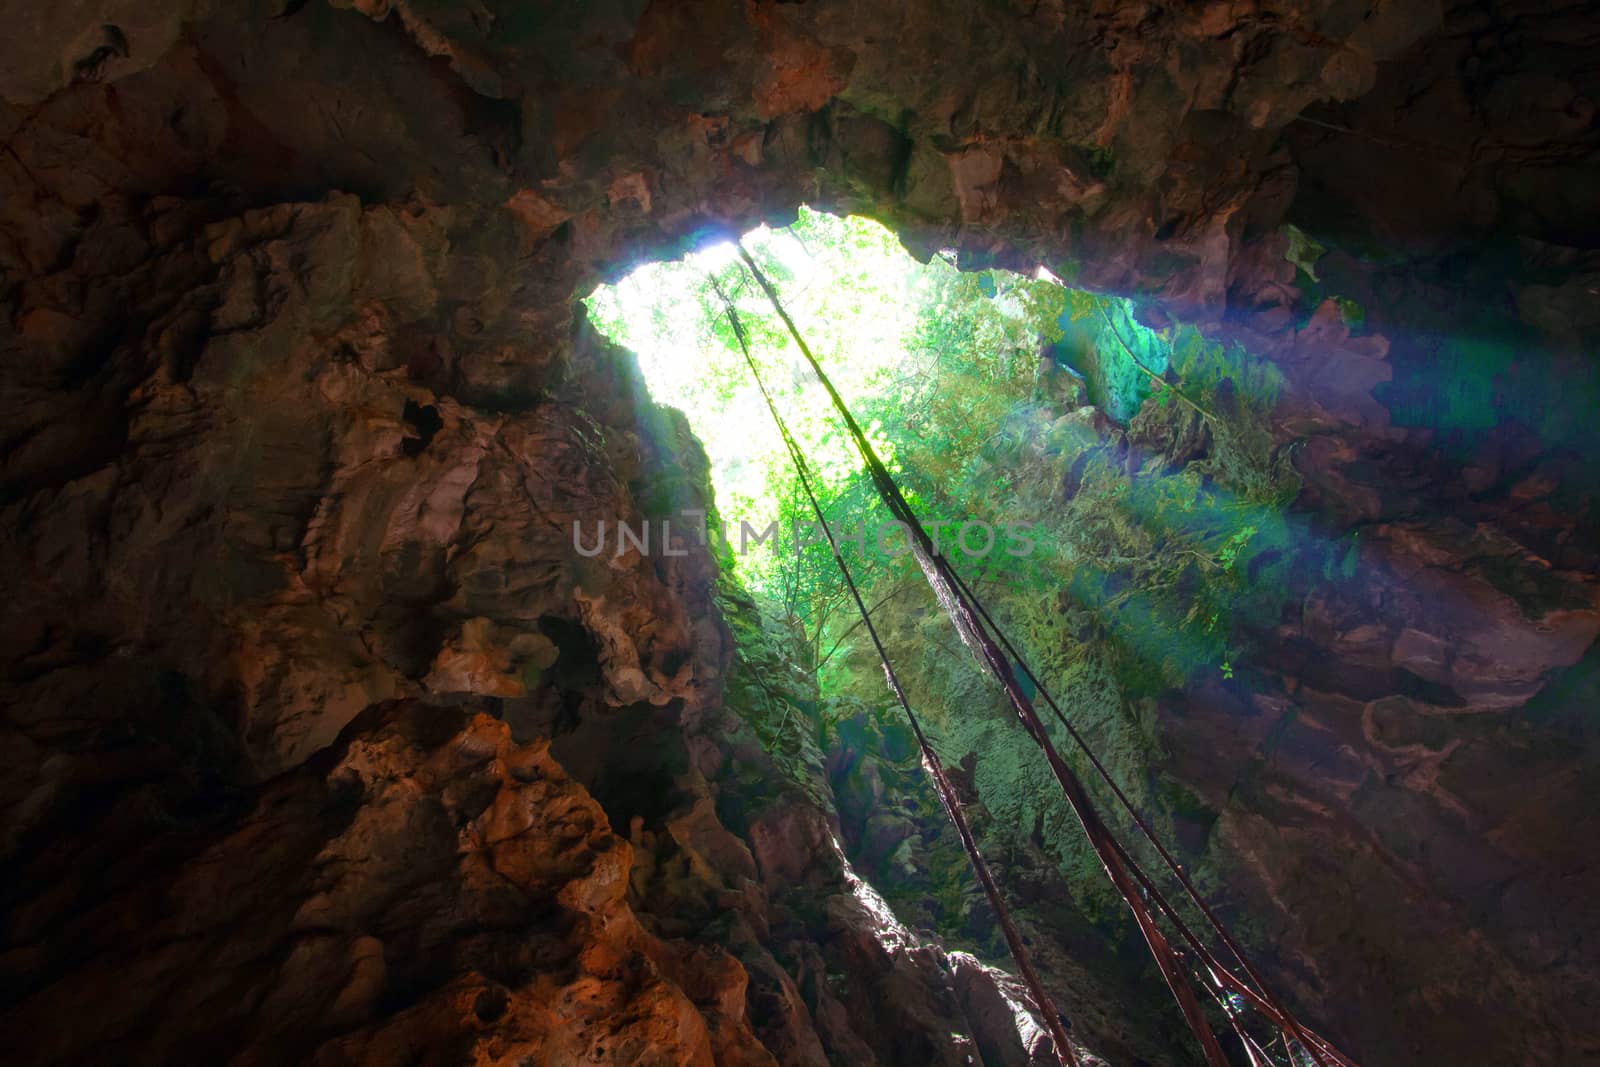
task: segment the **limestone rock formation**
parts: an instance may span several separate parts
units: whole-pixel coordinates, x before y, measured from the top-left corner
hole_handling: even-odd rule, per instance
[[[684,552],[580,551],[573,525],[662,523],[710,505],[704,460],[681,418],[651,404],[628,357],[597,339],[574,305],[599,279],[809,205],[879,217],[920,254],[954,246],[968,264],[1045,265],[1074,285],[1139,297],[1144,315],[1191,323],[1273,362],[1287,382],[1271,421],[1304,486],[1289,512],[1319,539],[1362,534],[1339,581],[1309,549],[1280,572],[1295,608],[1253,635],[1272,651],[1240,678],[1106,700],[1085,712],[1100,735],[1154,738],[1120,753],[1196,850],[1208,883],[1300,1009],[1364,1064],[1579,1063],[1596,1056],[1595,716],[1600,545],[1595,455],[1600,16],[1586,6],[1525,1],[1235,3],[666,0],[541,5],[427,0],[12,3],[0,52],[0,556],[8,579],[0,613],[0,1040],[18,1062],[889,1064],[1036,1063],[1044,1053],[1011,980],[893,916],[857,873],[939,852],[909,766],[848,781],[799,664],[691,537]],[[974,808],[1023,831],[1009,870],[1038,950],[1085,1046],[1115,1063],[1191,1061],[1144,965],[1084,916],[1097,890],[1034,829],[1044,801],[978,748],[966,780]],[[1117,427],[1091,414],[1061,426],[1056,451],[1113,448],[1130,469],[1204,461],[1208,441],[1191,425]]]

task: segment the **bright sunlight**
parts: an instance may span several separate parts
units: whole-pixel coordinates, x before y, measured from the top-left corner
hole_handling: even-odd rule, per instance
[[[1263,421],[1280,383],[1271,367],[1180,326],[1153,331],[1136,321],[1130,301],[1070,289],[1043,266],[1031,278],[1003,270],[959,271],[952,253],[919,264],[881,224],[804,210],[791,228],[750,232],[742,242],[775,285],[789,314],[925,524],[951,530],[940,550],[957,559],[971,579],[1039,596],[1066,589],[1168,679],[1202,668],[1229,671],[1228,627],[1234,614],[1260,614],[1240,582],[1241,568],[1298,537],[1279,513],[1296,480]],[[797,551],[787,533],[813,517],[729,322],[728,305],[736,311],[761,374],[814,471],[823,508],[837,529],[868,531],[843,548],[869,601],[917,583],[913,560],[874,537],[886,518],[822,387],[733,245],[723,243],[673,262],[646,265],[587,299],[588,312],[603,335],[634,351],[654,399],[682,410],[708,453],[726,560],[738,582],[802,627],[819,660],[849,635],[853,610],[826,550]],[[1129,448],[1111,423],[1147,440],[1208,431],[1215,437],[1207,463],[1178,470]],[[745,548],[742,524],[757,532],[775,524],[779,542]],[[1127,584],[1107,561],[1143,560],[1142,580]],[[1130,462],[1149,466],[1143,478],[1130,479]],[[1013,529],[1025,525],[1025,551]]]
[[[845,441],[833,434],[826,399],[762,294],[744,279],[734,246],[724,242],[675,262],[644,265],[615,285],[599,287],[587,302],[592,319],[604,334],[634,351],[655,400],[682,410],[710,456],[719,510],[732,528],[743,519],[761,528],[777,517],[778,485],[787,481],[789,461],[759,393],[728,330],[725,311],[709,280],[723,280],[756,344],[769,389],[777,396],[791,426],[819,467],[835,475],[852,459]],[[912,299],[923,269],[885,228],[869,220],[805,212],[794,226],[777,232],[762,226],[743,241],[782,289],[785,304],[838,387],[853,397],[877,392],[903,362],[916,314]]]
[[[924,266],[911,257],[889,231],[869,219],[836,217],[803,209],[795,225],[776,231],[763,227],[746,235],[743,242],[780,289],[785,306],[835,384],[855,407],[880,454],[895,469],[945,428],[930,410],[941,386],[957,385],[962,368],[987,380],[991,401],[1007,406],[1031,387],[1045,338],[1063,305],[1065,290],[1052,281],[1030,280],[1005,272],[963,275],[942,255]],[[831,499],[847,495],[857,468],[855,453],[837,427],[826,396],[760,290],[749,281],[732,244],[719,244],[674,262],[645,265],[612,286],[601,286],[587,301],[590,315],[602,333],[634,351],[654,399],[682,410],[709,454],[720,516],[731,530],[788,523],[794,503],[790,462],[733,336],[716,285],[729,295],[746,329],[768,385]],[[771,553],[754,553],[737,561],[742,579],[757,591],[774,592],[780,563]],[[958,402],[975,409],[986,400],[976,394]],[[956,413],[973,430],[975,410]]]

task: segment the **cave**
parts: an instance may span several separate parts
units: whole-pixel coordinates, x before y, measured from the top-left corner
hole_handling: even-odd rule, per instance
[[[972,288],[1010,277],[1068,292],[1088,313],[1028,352],[1037,432],[995,420],[1013,458],[984,462],[1046,521],[1080,521],[1074,563],[993,601],[1144,815],[1159,829],[1285,1005],[1356,1064],[1577,1064],[1600,1058],[1597,702],[1600,698],[1600,372],[1600,10],[1546,0],[1197,2],[1014,0],[633,0],[524,4],[430,0],[93,0],[53,5],[11,3],[0,88],[4,340],[0,520],[5,569],[0,735],[0,1045],[16,1063],[699,1065],[1182,1065],[1207,1063],[1134,926],[991,684],[927,607],[884,606],[882,628],[1059,1019],[1038,1012],[873,658],[858,639],[827,663],[711,543],[590,554],[572,530],[718,512],[712,456],[590,310],[597,288],[817,214],[870,221],[917,263]],[[1239,1045],[1229,1062],[1301,1065],[1316,1056]],[[1002,386],[965,381],[937,399],[1000,403]],[[1225,1032],[1236,1004],[1206,1007]]]

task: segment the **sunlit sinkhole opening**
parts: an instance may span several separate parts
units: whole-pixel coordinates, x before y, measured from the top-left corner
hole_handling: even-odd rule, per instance
[[[1070,263],[1041,263],[1031,272],[965,269],[955,250],[918,261],[878,222],[802,209],[791,227],[749,231],[740,242],[774,286],[786,311],[946,556],[996,613],[1027,658],[1089,729],[1133,800],[1167,837],[1199,841],[1215,816],[1198,798],[1158,785],[1146,769],[1160,755],[1137,709],[1182,686],[1244,684],[1254,634],[1270,631],[1285,611],[1291,572],[1318,571],[1327,583],[1351,579],[1360,547],[1351,539],[1325,537],[1288,507],[1301,490],[1293,449],[1271,420],[1286,383],[1273,364],[1179,322],[1151,327],[1134,299],[1074,289]],[[1060,872],[1095,868],[1068,811],[1046,791],[1000,695],[938,612],[921,572],[876,494],[827,394],[734,242],[707,244],[676,262],[646,264],[587,298],[588,316],[606,338],[632,351],[654,401],[680,410],[707,452],[717,514],[710,537],[725,572],[783,630],[798,636],[795,662],[816,681],[816,708],[785,711],[756,730],[775,753],[799,753],[796,730],[822,737],[839,814],[839,845],[888,915],[1004,966],[1007,951],[928,785],[883,787],[884,767],[916,764],[916,751],[831,555],[812,528],[809,504],[732,325],[736,318],[763,381],[806,456],[824,508],[913,704],[925,718],[937,750],[953,764],[976,752],[965,773],[988,809],[1019,832],[994,830],[996,848],[1039,848]],[[1124,909],[1075,881],[1072,904],[1085,925],[1117,938]],[[898,787],[914,814],[887,831],[883,806]],[[1018,1036],[1031,1046],[1038,1027],[1017,1010]],[[883,941],[893,943],[899,926],[884,922]],[[1097,781],[1091,787],[1106,810],[1113,806]]]
[[[1273,366],[1180,324],[1153,329],[1140,322],[1133,301],[1072,289],[1046,264],[1029,276],[1003,270],[960,271],[955,251],[920,262],[877,222],[802,209],[793,226],[750,231],[742,243],[775,284],[787,312],[921,515],[968,579],[1032,602],[1028,609],[1091,623],[1159,684],[1181,685],[1201,669],[1231,678],[1239,652],[1232,636],[1242,623],[1271,625],[1282,567],[1316,538],[1283,510],[1299,489],[1288,448],[1274,436],[1267,416],[1283,385]],[[708,454],[718,513],[712,540],[744,586],[768,607],[802,626],[821,675],[866,653],[853,608],[819,535],[789,458],[738,344],[728,312],[736,313],[769,391],[804,451],[847,557],[874,599],[912,595],[920,579],[902,534],[887,521],[828,397],[732,242],[711,244],[675,262],[646,264],[587,298],[589,316],[604,336],[634,352],[653,399],[682,411]],[[1320,545],[1329,574],[1351,565],[1351,544]]]

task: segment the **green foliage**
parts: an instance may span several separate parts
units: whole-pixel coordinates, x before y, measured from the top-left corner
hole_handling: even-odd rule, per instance
[[[1199,677],[1233,679],[1249,660],[1250,633],[1278,625],[1289,575],[1313,538],[1283,515],[1300,484],[1270,416],[1285,384],[1275,367],[1186,326],[1146,327],[1132,303],[1002,271],[960,272],[949,255],[918,266],[874,223],[804,212],[789,232],[751,234],[745,241],[781,290],[785,305],[920,515],[943,522],[941,546],[994,609],[1130,791],[1160,822],[1160,802],[1145,793],[1146,770],[1163,755],[1152,723],[1158,696]],[[728,323],[723,295],[734,304],[769,389],[807,453],[823,508],[846,534],[865,521],[868,536],[843,548],[915,704],[926,712],[936,747],[956,758],[978,751],[979,787],[998,827],[1040,828],[1051,853],[1080,885],[1098,885],[1097,862],[1073,831],[1071,813],[1037,789],[1037,756],[933,603],[910,554],[881,551],[875,533],[885,515],[830,407],[765,298],[729,257],[706,256],[641,270],[619,289],[596,291],[589,308],[604,331],[636,349],[657,398],[681,406],[711,457],[719,511],[730,521],[735,577],[798,634],[824,694],[849,693],[881,706],[887,701],[881,671],[827,550],[818,544],[794,554],[787,531],[813,517]],[[963,552],[958,532],[963,521],[1031,524],[1032,552]],[[794,745],[783,704],[751,691],[744,701],[765,710],[759,731],[764,745]],[[786,551],[737,552],[738,523],[775,524]],[[954,914],[965,890],[953,875],[939,875],[940,914]],[[1330,545],[1316,564],[1348,580],[1355,558]],[[1088,896],[1085,913],[1112,924],[1123,912],[1114,898]],[[1113,422],[1080,405],[1085,392]]]
[[[1016,398],[1032,389],[1042,343],[1056,339],[1072,293],[1059,285],[1002,272],[961,273],[946,256],[919,266],[875,223],[802,211],[797,224],[781,234],[759,231],[746,239],[829,375],[851,402],[881,458],[900,476],[914,505],[960,520],[1006,521],[998,502],[1016,489],[1015,464],[1024,435],[1016,424]],[[777,315],[738,262],[725,253],[643,268],[617,287],[598,289],[587,303],[599,329],[635,348],[658,396],[682,407],[712,457],[715,483],[740,577],[754,592],[805,627],[819,656],[830,628],[848,627],[852,611],[827,549],[819,543],[799,549],[791,532],[810,529],[812,512],[747,368],[726,307],[731,302],[768,388],[806,452],[819,500],[843,537],[865,526],[866,534],[844,549],[864,588],[910,576],[908,557],[881,550],[877,531],[886,516],[859,470],[859,459]],[[1000,551],[981,555],[985,573],[1024,581],[1015,557]],[[742,554],[740,532],[746,521],[755,532],[776,524],[776,543]]]
[[[783,293],[786,307],[921,515],[948,522],[942,546],[969,578],[1022,603],[1058,588],[1092,612],[1138,688],[1155,691],[1227,660],[1229,636],[1239,621],[1270,617],[1272,605],[1255,603],[1243,567],[1273,535],[1273,517],[1300,485],[1268,416],[1284,384],[1274,367],[1183,325],[1151,330],[1139,322],[1132,303],[1002,271],[960,272],[949,254],[917,266],[876,223],[804,211],[788,232],[751,234],[746,242]],[[769,388],[807,453],[822,506],[845,538],[865,523],[866,536],[842,542],[868,603],[915,591],[920,576],[908,555],[883,551],[876,530],[885,517],[834,414],[768,302],[732,255],[708,255],[642,269],[617,289],[597,291],[589,306],[601,328],[636,347],[658,394],[683,407],[712,458],[719,508],[730,524],[731,558],[744,584],[807,634],[812,658],[825,672],[843,669],[862,648],[855,613],[825,545],[796,546],[793,531],[810,531],[812,513],[748,372],[724,302],[731,302]],[[1100,429],[1053,405],[1036,384],[1047,373],[1085,376],[1091,397],[1156,451],[1133,473]],[[1012,521],[1032,524],[1032,553],[964,552],[960,524],[972,519],[1000,532]],[[1195,435],[1202,419],[1209,442],[1200,458],[1171,471],[1160,450]],[[775,543],[741,554],[740,523],[777,528]],[[1077,483],[1064,507],[1059,488],[1068,475]]]

